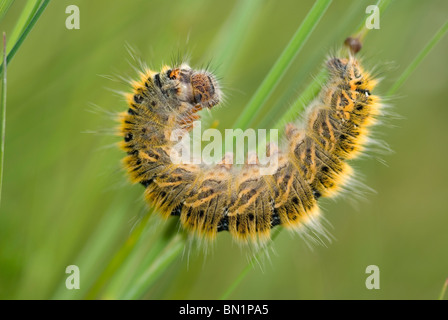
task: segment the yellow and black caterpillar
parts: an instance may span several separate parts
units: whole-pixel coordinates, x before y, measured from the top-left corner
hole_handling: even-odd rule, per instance
[[[370,94],[378,82],[363,69],[357,59],[351,56],[347,58],[331,58],[326,62],[330,77],[318,96],[308,108],[305,119],[298,125],[288,124],[286,128],[287,143],[283,150],[271,145],[269,152],[278,152],[278,167],[272,175],[260,175],[257,166],[252,164],[239,167],[228,165],[174,164],[170,158],[170,152],[176,142],[170,140],[171,131],[181,128],[190,130],[194,121],[199,119],[197,112],[204,108],[211,108],[220,102],[222,94],[215,76],[207,71],[191,69],[187,64],[164,68],[158,73],[148,70],[142,72],[140,80],[133,83],[133,92],[127,95],[129,110],[121,114],[120,132],[124,140],[120,145],[127,153],[124,162],[133,182],[141,183],[145,188],[145,197],[148,203],[153,206],[165,217],[172,215],[179,216],[183,227],[194,234],[212,239],[219,231],[229,231],[234,238],[244,241],[263,241],[269,239],[271,228],[280,224],[287,228],[298,229],[315,221],[319,215],[318,198],[335,196],[351,176],[352,170],[346,160],[355,158],[362,150],[367,140],[369,129],[380,113],[381,106],[380,97]]]

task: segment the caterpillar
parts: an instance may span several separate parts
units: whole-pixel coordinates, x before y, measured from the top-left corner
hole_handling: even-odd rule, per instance
[[[278,153],[278,167],[271,175],[259,175],[256,164],[249,164],[239,167],[223,164],[210,165],[173,163],[169,156],[175,142],[169,140],[173,130],[181,128],[191,130],[193,121],[199,120],[198,111],[216,106],[222,99],[222,92],[215,76],[207,70],[195,70],[185,63],[172,67],[164,66],[159,73],[146,69],[140,73],[140,79],[132,83],[133,92],[125,94],[129,109],[120,114],[120,134],[123,139],[120,146],[128,155],[122,160],[133,183],[139,183],[145,187],[144,195],[147,202],[158,210],[163,217],[179,216],[181,225],[189,232],[202,238],[213,239],[221,231],[227,231],[236,239],[243,242],[264,242],[270,238],[271,229],[278,225],[294,230],[313,226],[320,216],[318,201],[321,197],[332,197],[339,193],[351,178],[353,170],[347,161],[356,158],[363,150],[368,139],[369,129],[376,121],[381,110],[381,98],[371,93],[378,81],[363,68],[358,60],[351,54],[345,58],[331,57],[325,62],[330,76],[317,97],[308,107],[305,118],[298,124],[288,123],[285,129],[286,142],[284,148],[271,144],[268,153]]]

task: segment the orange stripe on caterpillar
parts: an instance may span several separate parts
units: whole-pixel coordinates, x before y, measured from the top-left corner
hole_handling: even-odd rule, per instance
[[[142,72],[139,80],[132,83],[133,92],[126,96],[129,108],[127,113],[122,113],[120,131],[123,141],[120,147],[128,153],[123,162],[133,182],[142,184],[145,188],[145,198],[150,205],[155,206],[164,217],[179,216],[183,227],[194,234],[212,239],[221,231],[229,231],[234,238],[243,241],[263,242],[269,239],[271,228],[279,224],[294,230],[314,224],[319,215],[318,198],[331,197],[338,193],[351,177],[353,171],[346,160],[353,159],[363,150],[369,131],[380,112],[380,98],[371,94],[377,82],[365,71],[353,56],[345,59],[333,58],[326,63],[331,77],[308,109],[304,122],[299,124],[288,124],[286,128],[287,147],[283,151],[271,143],[270,152],[278,153],[279,158],[278,168],[270,175],[260,175],[257,159],[239,168],[225,163],[209,166],[194,164],[173,164],[170,158],[170,153],[175,143],[169,139],[175,129],[191,130],[193,121],[199,119],[198,111],[205,108],[212,108],[222,100],[222,92],[214,75],[206,71],[194,70],[185,64],[171,68],[166,65],[159,74],[149,70]]]

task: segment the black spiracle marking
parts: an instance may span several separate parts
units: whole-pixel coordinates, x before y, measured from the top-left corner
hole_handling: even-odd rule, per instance
[[[274,212],[272,216],[271,217],[271,228],[275,227],[276,226],[281,224],[281,222],[277,209],[274,208]]]
[[[140,185],[141,184],[146,188],[151,184],[152,184],[154,179],[148,179],[150,180],[146,180],[140,181]]]
[[[220,221],[218,224],[217,229],[218,232],[224,231],[228,231],[229,229],[229,224],[228,217],[226,214]]]
[[[139,104],[143,102],[144,99],[142,95],[138,94],[134,95],[134,101]]]
[[[371,95],[370,91],[365,89],[361,89],[357,88],[356,91],[360,93],[367,95],[365,96],[369,96]]]
[[[133,138],[133,134],[131,133],[127,133],[124,138],[124,141],[127,142],[131,141]]]
[[[317,200],[321,197],[321,193],[319,191],[315,190],[312,191],[312,192],[315,199]]]
[[[160,79],[160,75],[158,74],[157,73],[154,77],[154,81],[155,85],[161,89],[162,87],[161,81]]]
[[[174,216],[179,216],[181,215],[182,207],[183,209],[183,204],[180,204],[172,210],[171,215]]]

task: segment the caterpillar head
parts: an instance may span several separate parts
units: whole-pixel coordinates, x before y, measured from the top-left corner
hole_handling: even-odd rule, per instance
[[[187,102],[200,109],[205,108],[211,108],[216,105],[221,101],[221,96],[222,94],[215,76],[207,71],[191,69],[188,65],[184,64],[177,68],[167,70],[167,77],[171,80],[176,82],[177,91],[177,95],[180,100]]]

